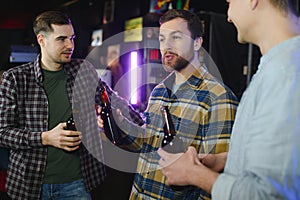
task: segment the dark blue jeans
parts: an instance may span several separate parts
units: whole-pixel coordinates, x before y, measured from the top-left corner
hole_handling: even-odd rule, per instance
[[[41,200],[91,200],[90,194],[86,191],[83,181],[84,180],[79,180],[73,182],[61,184],[43,184],[42,189],[42,191]]]

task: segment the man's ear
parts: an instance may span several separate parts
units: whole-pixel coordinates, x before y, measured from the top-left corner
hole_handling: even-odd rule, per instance
[[[259,2],[259,0],[250,0],[250,5],[252,10],[254,10],[257,6]]]
[[[37,41],[40,46],[44,46],[45,43],[44,38],[45,40],[44,35],[40,34],[39,34],[37,36]]]
[[[199,51],[199,49],[200,49],[202,45],[203,39],[202,37],[198,37],[194,39],[194,51]]]

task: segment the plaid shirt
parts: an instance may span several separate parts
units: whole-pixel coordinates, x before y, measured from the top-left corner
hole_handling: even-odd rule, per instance
[[[46,167],[47,147],[42,145],[41,133],[48,130],[48,101],[43,86],[42,79],[43,81],[42,73],[38,58],[35,62],[28,63],[11,69],[7,71],[3,74],[2,82],[0,88],[0,145],[11,149],[6,188],[7,187],[8,193],[12,199],[39,199],[40,195],[44,172]],[[83,134],[83,141],[80,150],[81,169],[83,177],[87,190],[89,191],[101,183],[104,177],[105,173],[103,166],[99,161],[103,159],[103,155],[100,134],[96,122],[94,106],[95,102],[95,92],[98,84],[105,84],[110,95],[115,95],[107,85],[99,79],[93,66],[85,60],[77,59],[73,59],[70,63],[65,64],[64,68],[69,77],[67,81],[67,92],[73,108],[73,114],[77,115],[74,120],[78,121],[78,128]],[[135,121],[142,121],[138,113],[129,110],[130,115],[136,117]],[[124,99],[117,98],[116,102],[124,105]],[[129,105],[128,109],[133,109]],[[88,110],[88,113],[83,112]]]
[[[210,195],[199,189],[188,185],[183,191],[173,191],[170,187],[165,184],[165,179],[159,167],[158,162],[160,158],[156,151],[161,145],[164,134],[163,131],[163,120],[160,111],[160,106],[165,105],[169,107],[173,122],[176,130],[176,134],[182,138],[186,146],[193,145],[199,152],[210,153],[218,153],[228,151],[230,135],[238,103],[238,101],[234,94],[225,86],[221,84],[214,78],[202,67],[195,71],[189,79],[178,88],[174,95],[171,90],[174,80],[174,73],[170,74],[162,83],[155,87],[151,95],[146,113],[146,130],[132,125],[127,119],[123,121],[122,126],[128,134],[139,132],[138,137],[127,134],[127,145],[131,145],[133,149],[140,147],[140,156],[138,162],[137,173],[135,177],[130,199],[136,199],[140,200],[151,199],[151,200],[158,199],[211,199]]]

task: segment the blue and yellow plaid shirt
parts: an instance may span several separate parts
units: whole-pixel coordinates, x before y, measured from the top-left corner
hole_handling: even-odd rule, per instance
[[[230,136],[238,103],[238,100],[231,90],[219,82],[218,80],[208,73],[204,67],[199,67],[175,92],[172,92],[172,87],[174,82],[175,74],[171,73],[162,83],[156,86],[152,92],[145,114],[147,118],[146,121],[146,129],[139,128],[127,120],[122,121],[122,126],[126,133],[127,145],[134,149],[140,148],[140,156],[138,162],[137,171],[131,193],[130,199],[139,199],[143,200],[148,199],[210,199],[210,195],[206,193],[202,190],[188,185],[183,191],[173,191],[170,187],[165,184],[166,177],[164,177],[158,164],[160,158],[156,151],[161,147],[162,140],[164,135],[163,128],[164,123],[160,111],[160,106],[168,106],[172,117],[176,132],[183,140],[186,147],[190,145],[195,146],[199,153],[219,153],[228,151]]]

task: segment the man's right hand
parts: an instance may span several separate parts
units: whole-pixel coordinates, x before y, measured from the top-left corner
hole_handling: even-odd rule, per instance
[[[44,145],[48,145],[52,146],[68,151],[73,151],[78,149],[81,142],[81,138],[82,138],[81,132],[69,130],[65,130],[64,128],[66,127],[66,123],[60,123],[55,127],[51,130],[44,132],[42,132],[42,144]]]
[[[224,153],[214,154],[198,154],[199,159],[201,163],[205,165],[207,167],[217,172],[220,172],[224,170],[225,165],[227,158],[227,152],[222,152]]]
[[[100,105],[98,108],[97,106],[97,123],[100,128],[104,128],[104,123],[102,119],[100,114],[102,109]],[[120,109],[116,109],[115,114],[113,117],[115,117],[114,119],[115,119],[116,123],[119,123],[123,121],[124,120],[124,116],[122,114]],[[114,116],[118,116],[116,117]]]

